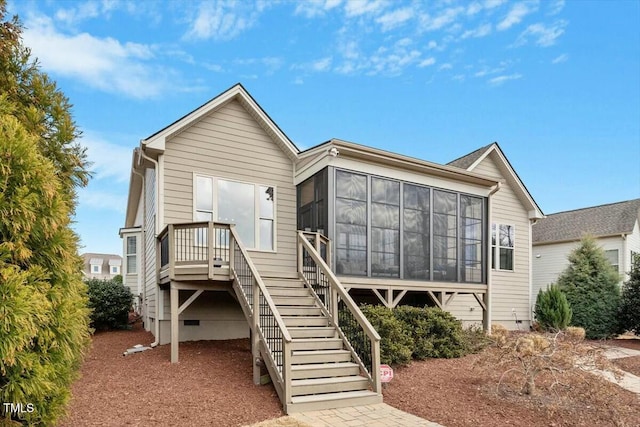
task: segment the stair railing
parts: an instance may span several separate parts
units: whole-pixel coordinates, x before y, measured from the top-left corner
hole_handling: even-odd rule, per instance
[[[279,396],[285,406],[291,399],[291,337],[263,281],[240,239],[234,225],[230,225],[231,240],[230,265],[230,273],[234,282],[234,287],[245,316],[251,324],[254,371],[254,382],[259,382],[259,373],[256,379],[256,362],[255,358],[259,356],[258,346],[263,342],[265,362]]]
[[[318,301],[322,303],[329,314],[347,348],[351,351],[353,360],[357,363],[368,378],[375,393],[382,393],[379,365],[380,367],[380,337],[332,271],[317,249],[322,240],[329,241],[326,237],[318,233],[313,233],[298,231],[298,271],[300,276],[315,293]],[[311,237],[314,242],[313,244],[307,236]],[[327,251],[330,252],[330,244]]]

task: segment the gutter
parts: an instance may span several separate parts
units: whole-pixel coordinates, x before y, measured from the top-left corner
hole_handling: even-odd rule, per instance
[[[155,165],[155,198],[156,202],[154,206],[156,210],[154,229],[154,239],[156,234],[159,229],[159,220],[157,212],[158,208],[159,192],[159,163],[155,160],[144,153],[141,147],[138,152],[138,165],[140,165],[142,158],[151,162]],[[150,348],[155,348],[159,343],[160,326],[159,319],[159,295],[156,294],[155,302],[156,310],[156,315],[154,325],[154,332],[155,341],[150,344]],[[145,286],[146,288],[146,265],[145,266]],[[146,197],[146,187],[144,187],[145,191],[145,199]],[[145,210],[146,208],[146,202],[145,204]],[[146,264],[146,258],[144,263]]]
[[[491,262],[492,252],[491,239],[492,207],[491,196],[497,192],[501,187],[501,183],[499,180],[496,185],[492,187],[487,197],[489,225],[487,243],[488,248],[487,255],[487,276],[486,311],[486,322],[484,322],[485,332],[490,335],[491,333],[492,311],[492,282],[491,278],[492,274]]]

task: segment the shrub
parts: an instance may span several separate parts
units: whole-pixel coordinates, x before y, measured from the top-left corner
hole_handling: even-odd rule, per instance
[[[383,306],[371,305],[362,305],[360,309],[381,337],[380,347],[381,351],[381,363],[392,365],[401,365],[408,364],[411,360],[413,341],[409,333],[404,327],[403,323],[396,318],[392,310]]]
[[[491,337],[487,334],[481,326],[477,325],[473,325],[469,327],[464,329],[463,332],[465,347],[465,354],[474,354],[479,352],[488,346],[492,343]]]
[[[550,331],[557,331],[565,329],[569,324],[572,317],[572,312],[566,297],[557,285],[552,285],[546,290],[541,290],[537,295],[535,307],[535,317],[538,324],[543,330]]]
[[[559,277],[557,283],[566,296],[573,313],[571,325],[585,328],[587,339],[599,339],[608,338],[619,333],[619,322],[617,318],[619,313],[620,295],[618,283],[620,276],[607,259],[602,249],[597,246],[595,240],[590,237],[585,237],[577,248],[568,257],[570,264]]]
[[[97,330],[116,329],[125,329],[129,327],[128,322],[128,315],[132,305],[133,300],[133,296],[128,288],[112,280],[89,279],[87,282],[89,298],[89,307],[92,311],[90,316],[91,320],[91,326]]]
[[[421,308],[409,306],[399,306],[394,309],[394,315],[402,324],[404,329],[409,332],[414,344],[412,354],[414,359],[422,360],[428,358],[452,358],[464,356],[466,347],[461,322],[449,313],[437,308]]]
[[[632,266],[629,278],[623,285],[622,296],[619,317],[621,331],[633,331],[636,335],[640,335],[640,254],[634,254],[632,261]]]

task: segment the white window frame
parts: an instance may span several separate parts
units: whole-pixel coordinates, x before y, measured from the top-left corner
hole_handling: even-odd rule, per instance
[[[137,260],[137,256],[139,240],[136,235],[130,235],[126,236],[125,243],[126,257],[125,255],[126,261],[126,271],[125,269],[126,274],[137,274],[138,272]],[[129,252],[129,239],[134,239],[135,245],[135,252]],[[128,266],[133,265],[133,272],[129,272],[130,268]],[[133,263],[131,262],[133,258]]]
[[[604,252],[605,252],[605,256],[611,265],[615,268],[616,272],[620,273],[620,251],[617,249],[605,249]],[[613,252],[617,253],[616,254],[616,263],[612,263],[610,259],[609,258],[608,253],[612,253]]]
[[[102,266],[98,264],[91,264],[91,274],[102,274]]]
[[[220,176],[213,176],[198,172],[194,172],[192,182],[193,183],[192,190],[192,217],[194,222],[200,221],[197,218],[197,211],[206,211],[196,209],[197,203],[197,179],[198,177],[212,180],[212,205],[213,209],[210,213],[212,214],[213,222],[217,221],[218,203],[218,180],[250,185],[254,186],[254,204],[255,208],[254,217],[254,243],[255,247],[247,247],[246,249],[253,252],[277,253],[277,229],[278,225],[277,220],[277,209],[278,191],[277,187],[273,184],[261,182],[252,182]],[[268,219],[273,221],[273,249],[260,249],[260,223],[261,219]],[[263,215],[260,211],[260,187],[269,187],[273,188],[273,217],[269,218]]]
[[[114,265],[112,266],[110,266],[110,274],[112,275],[116,275],[120,274],[119,270],[120,266]]]
[[[490,261],[492,270],[498,271],[513,272],[515,271],[515,251],[516,247],[515,243],[516,237],[516,227],[512,224],[494,222],[496,223],[491,223],[489,238],[491,242],[491,257]],[[500,226],[509,226],[513,231],[513,246],[500,246]],[[512,252],[511,269],[505,268],[501,265],[500,253],[500,249],[510,249]],[[493,243],[494,231],[494,225],[495,227],[495,244]],[[493,264],[495,259],[495,265]]]

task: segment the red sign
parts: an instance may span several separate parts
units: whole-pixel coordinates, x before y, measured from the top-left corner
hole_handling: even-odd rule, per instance
[[[380,367],[380,372],[381,382],[383,383],[387,383],[391,381],[393,379],[394,375],[393,370],[390,366],[385,364],[381,364]]]

